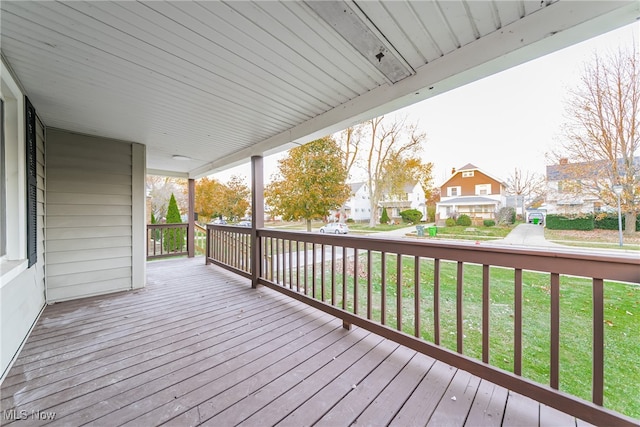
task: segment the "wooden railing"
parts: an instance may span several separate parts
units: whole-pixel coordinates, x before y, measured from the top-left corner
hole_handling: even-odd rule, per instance
[[[188,223],[180,223],[178,224],[147,224],[147,260],[152,259],[188,255],[187,242],[189,238],[188,233]]]
[[[545,404],[597,425],[637,425],[637,421],[603,407],[605,354],[604,325],[605,291],[609,280],[640,284],[640,259],[636,256],[591,254],[583,251],[567,251],[459,243],[443,243],[409,239],[385,239],[372,237],[338,236],[260,229],[255,231],[259,257],[257,282],[342,319],[346,327],[354,324]],[[561,308],[567,304],[560,292],[570,292],[569,286],[590,287],[590,312],[586,314],[584,329],[590,329],[592,377],[590,402],[559,390],[561,383],[561,355],[573,350],[561,341]],[[523,285],[530,287],[532,282],[548,293],[548,306],[545,324],[535,327],[548,331],[548,352],[544,362],[548,370],[548,385],[526,378],[523,374],[523,360],[541,357],[525,353],[527,343],[523,331],[531,320],[527,316]],[[207,226],[207,263],[214,263],[246,277],[252,278],[250,238],[253,230],[226,226]],[[511,365],[506,367],[502,357],[492,357],[492,325],[497,316],[510,316],[513,330],[506,332],[512,340]],[[501,314],[493,314],[495,294],[508,292],[509,309]],[[466,347],[474,334],[478,340],[479,351]],[[566,285],[567,281],[583,278],[578,284]],[[622,361],[635,366],[636,360]],[[478,326],[470,326],[477,319]],[[508,279],[499,279],[507,273]]]

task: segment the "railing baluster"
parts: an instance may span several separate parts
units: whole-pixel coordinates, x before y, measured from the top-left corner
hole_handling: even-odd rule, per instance
[[[312,245],[311,257],[312,261],[312,277],[311,294],[312,298],[316,299],[316,249],[316,245],[314,242]]]
[[[397,330],[402,331],[402,256],[399,252],[397,255],[397,272],[396,276],[397,280],[396,287],[396,326]]]
[[[342,251],[343,255],[342,260],[342,298],[342,309],[345,310],[347,309],[347,278],[346,280],[347,274],[347,248],[343,245]]]
[[[371,279],[372,275],[371,272],[372,254],[371,250],[367,250],[367,308],[367,319],[372,320],[372,298],[373,300],[372,283]]]
[[[490,342],[490,285],[489,281],[490,273],[489,265],[483,265],[483,272],[482,281],[483,285],[482,296],[482,361],[489,364]]]
[[[433,294],[434,314],[434,342],[436,345],[440,345],[440,259],[434,259],[434,290]]]
[[[289,272],[289,285],[290,289],[293,289],[293,252],[292,248],[293,248],[292,244],[292,240],[288,240],[289,245],[289,258],[288,256],[289,262],[288,268]]]
[[[522,269],[515,269],[514,286],[514,362],[514,373],[517,375],[522,375]]]
[[[604,288],[603,280],[594,278],[592,285],[593,303],[592,301],[593,311],[593,357],[592,402],[598,405],[603,405],[604,371]]]
[[[559,389],[559,311],[559,274],[555,273],[551,273],[551,324],[550,365],[550,386],[555,389]]]
[[[320,245],[321,249],[321,266],[320,283],[321,297],[321,301],[325,302],[325,269],[326,271],[325,264],[325,246],[326,245],[322,244]]]
[[[335,245],[332,245],[331,248],[331,305],[335,307],[336,301],[336,292],[335,283],[336,275],[335,266],[336,252]]]
[[[300,241],[296,239],[296,291],[300,293],[300,248],[299,250],[300,245]]]
[[[387,294],[386,285],[386,255],[385,251],[380,253],[381,265],[381,323],[386,326],[386,310],[387,312],[386,303]]]
[[[358,249],[354,247],[354,308],[353,312],[354,314],[358,314],[359,310],[358,311],[359,300],[358,295],[359,297],[358,280]]]
[[[464,318],[463,311],[463,283],[464,279],[463,275],[464,271],[464,266],[463,262],[459,261],[457,263],[457,281],[456,304],[456,311],[457,315],[456,319],[457,331],[457,352],[461,354],[463,353],[464,330],[463,325]]]
[[[304,273],[304,294],[308,296],[308,289],[309,291],[308,282],[308,251],[307,249],[308,243],[304,242],[304,265],[303,269]]]
[[[417,338],[421,336],[421,327],[420,304],[420,257],[415,255],[414,260],[414,334]]]

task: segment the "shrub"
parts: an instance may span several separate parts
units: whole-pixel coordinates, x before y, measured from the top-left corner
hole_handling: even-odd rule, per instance
[[[486,227],[491,227],[496,225],[494,224],[496,224],[494,220],[490,220],[486,219],[483,221],[483,225]]]
[[[184,247],[184,229],[168,228],[164,230],[164,248],[166,252],[176,252]],[[167,224],[178,224],[182,223],[180,212],[173,194],[172,194],[169,202],[166,221]]]
[[[614,230],[618,230],[618,217],[617,213],[613,214],[609,214],[603,217],[597,217],[594,221],[594,227],[597,229]],[[640,214],[636,218],[636,224],[635,231],[640,231]],[[622,229],[625,230],[626,220],[624,213],[621,218],[622,220]]]
[[[456,224],[460,226],[470,226],[472,223],[471,219],[468,215],[464,214],[461,214],[456,221]]]
[[[388,224],[390,221],[390,219],[388,215],[386,207],[384,207],[382,213],[381,219],[380,220],[381,224]]]
[[[573,217],[567,217],[560,215],[546,215],[546,226],[548,229],[563,230],[594,230],[594,219],[592,215]]]
[[[436,212],[436,207],[434,206],[427,206],[427,221],[430,222],[435,222]]]
[[[411,209],[400,212],[400,216],[402,217],[403,221],[411,223],[419,223],[423,215],[422,214],[419,210],[414,209]]]
[[[153,231],[152,238],[155,241],[159,241],[161,237],[161,232],[158,228]],[[152,212],[151,215],[151,224],[157,224],[157,219],[156,219],[154,214]]]
[[[355,223],[354,219],[352,218],[348,218],[346,221],[346,223]]]
[[[453,218],[447,218],[445,222],[446,226],[451,227],[455,226],[456,224],[456,220]]]
[[[515,208],[511,207],[504,207],[499,209],[496,213],[496,220],[498,224],[514,224],[516,219],[516,212]]]

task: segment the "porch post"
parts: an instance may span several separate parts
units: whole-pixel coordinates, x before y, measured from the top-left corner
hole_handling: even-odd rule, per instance
[[[189,177],[188,182],[188,224],[187,243],[187,247],[188,257],[190,258],[195,256],[195,189],[195,180]]]
[[[260,244],[257,237],[257,228],[264,228],[264,191],[263,160],[263,156],[251,156],[252,183],[251,205],[252,217],[251,240],[251,266],[252,288],[256,288],[258,283],[258,278],[260,277],[261,259],[261,253]]]

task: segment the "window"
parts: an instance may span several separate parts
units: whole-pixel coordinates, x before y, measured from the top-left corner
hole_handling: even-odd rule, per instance
[[[474,175],[474,171],[463,171],[462,173],[462,177],[464,178],[473,177]]]
[[[453,196],[457,196],[461,195],[461,187],[457,186],[455,187],[447,187],[447,196],[451,197]]]
[[[480,184],[475,186],[475,194],[478,195],[487,195],[491,194],[491,184]]]
[[[5,132],[4,113],[4,100],[0,98],[0,164],[1,168],[0,173],[0,257],[6,255],[6,200],[5,177],[5,147],[4,136]]]

